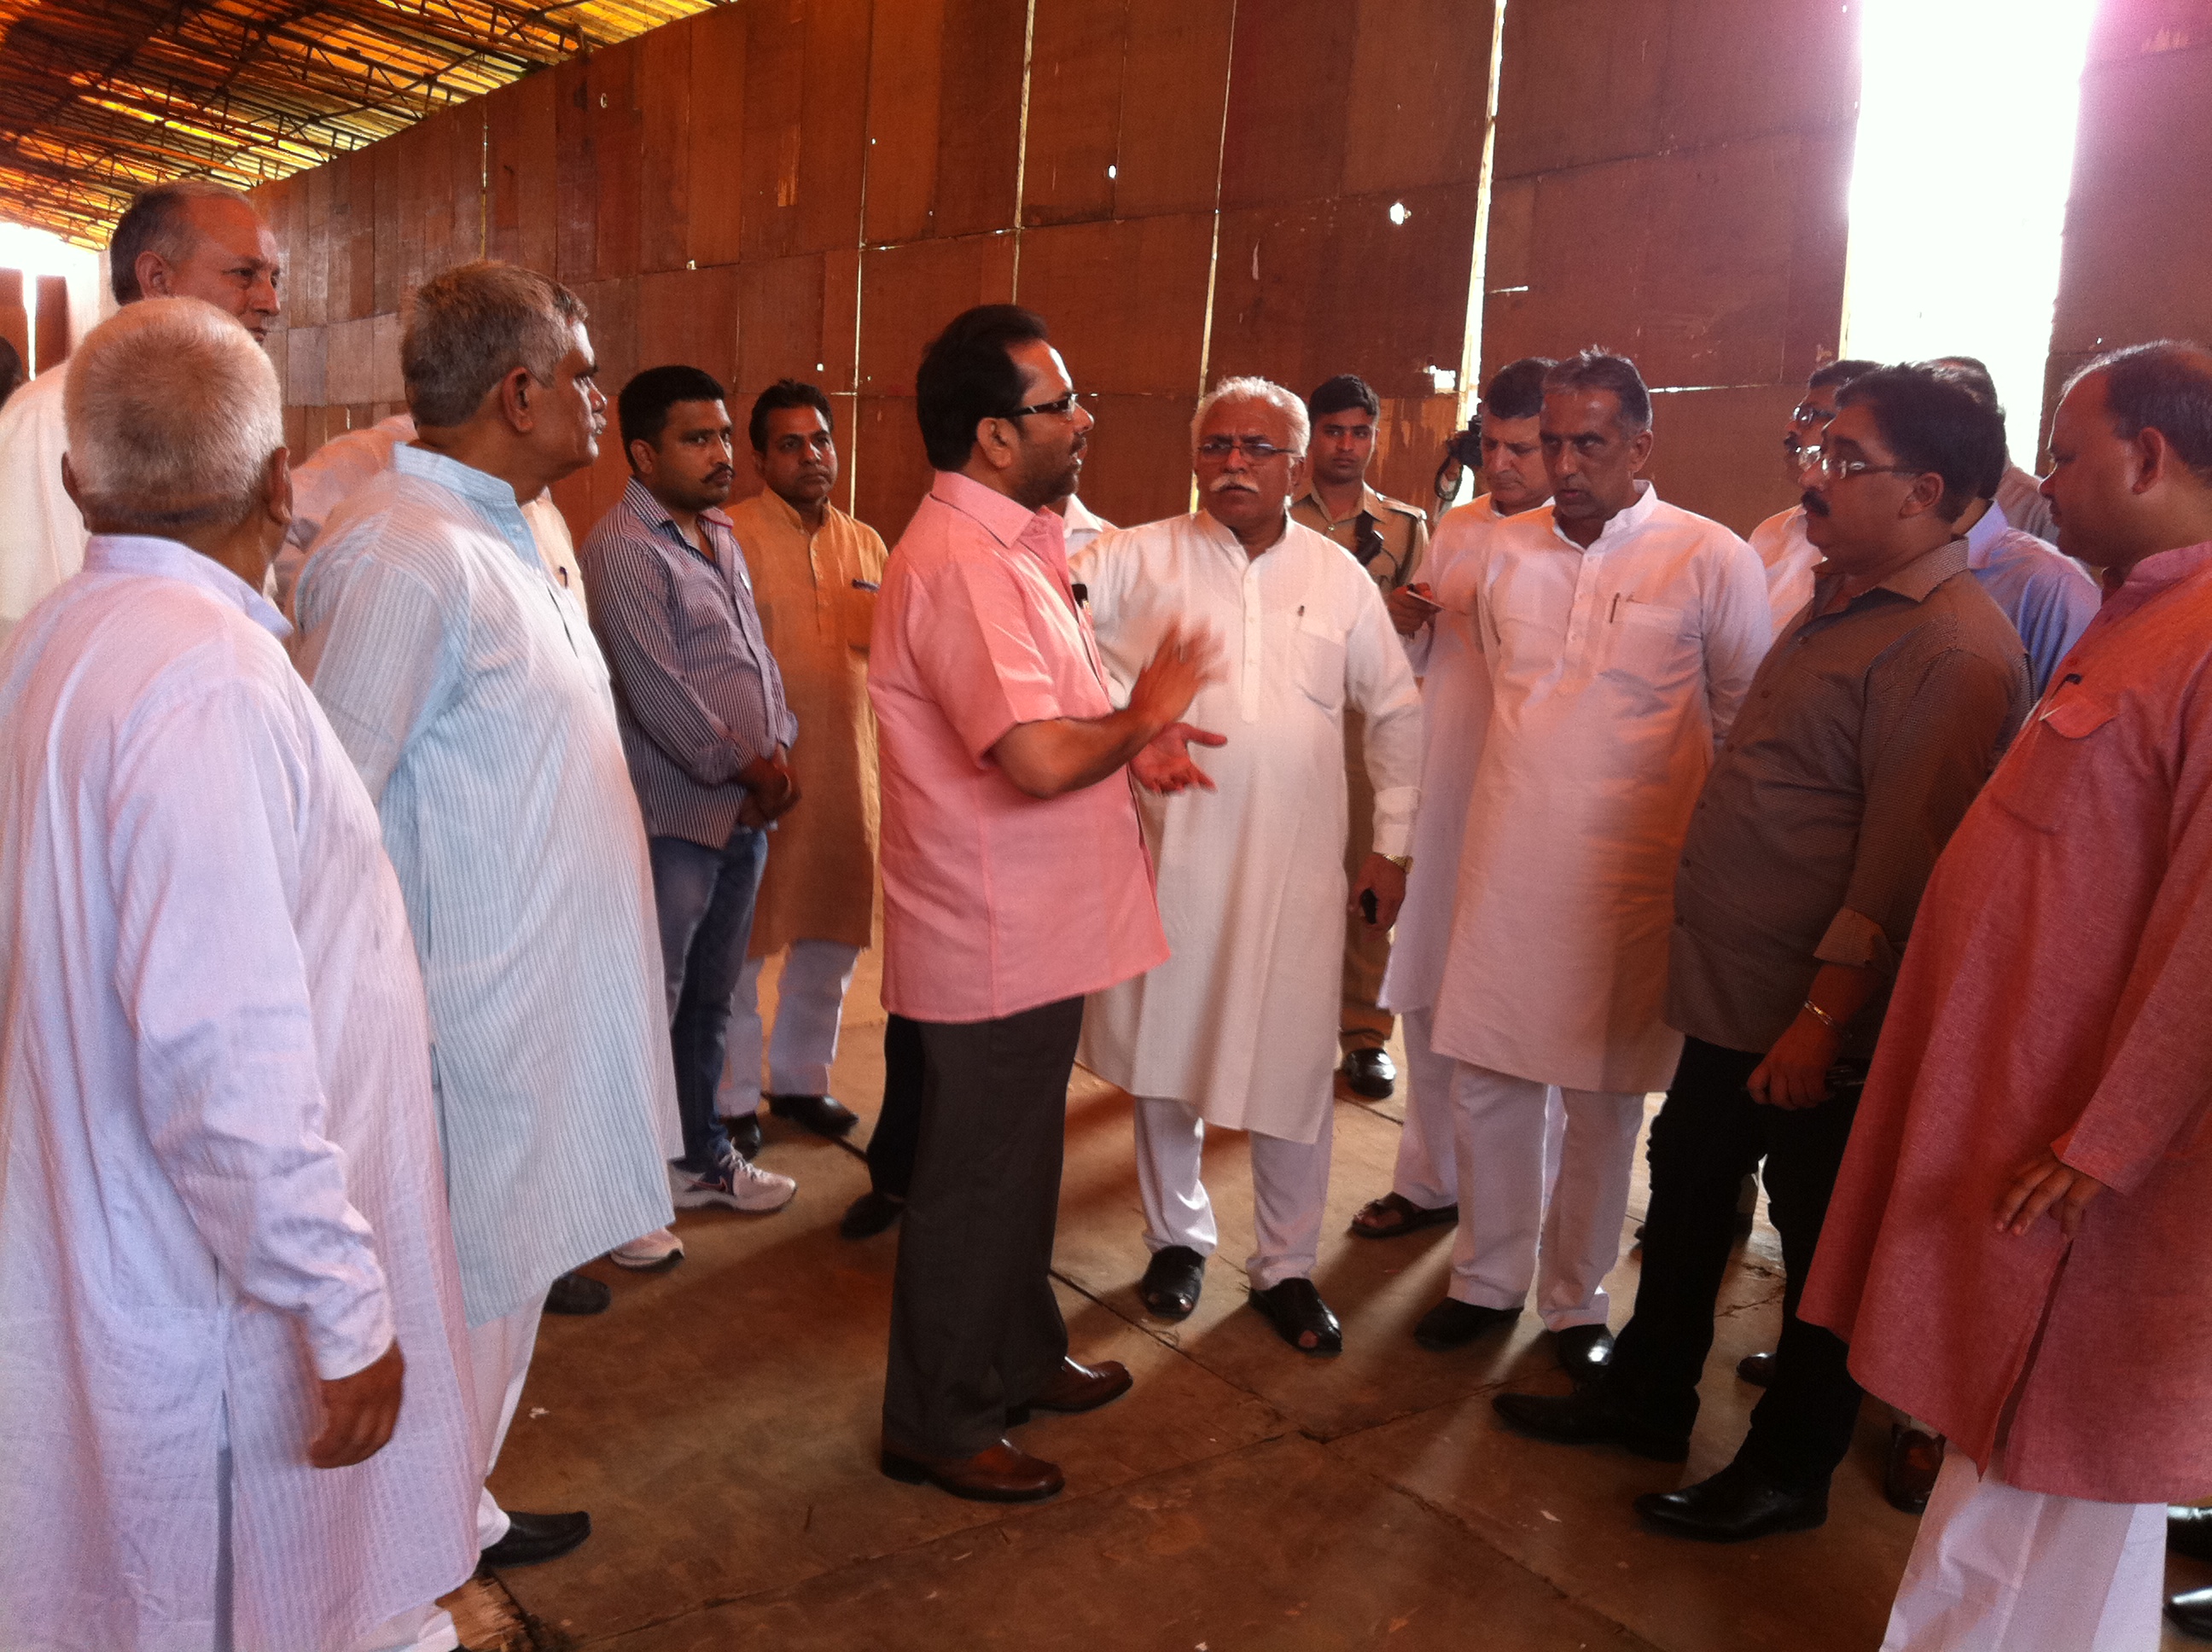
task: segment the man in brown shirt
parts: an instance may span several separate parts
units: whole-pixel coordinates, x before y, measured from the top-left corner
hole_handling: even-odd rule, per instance
[[[1290,507],[1292,519],[1331,538],[1359,562],[1387,598],[1419,577],[1429,537],[1426,517],[1418,507],[1381,494],[1364,481],[1375,449],[1380,402],[1375,392],[1357,375],[1341,374],[1325,382],[1310,396],[1309,487]],[[1376,1100],[1392,1095],[1396,1073],[1384,1047],[1393,1029],[1395,1017],[1377,1002],[1390,951],[1390,932],[1352,914],[1346,926],[1340,1027],[1346,1080],[1356,1093]],[[1347,876],[1355,882],[1370,850],[1373,797],[1364,760],[1364,719],[1347,710],[1345,719],[1351,831],[1346,847]]]
[[[1510,1423],[1558,1442],[1613,1442],[1662,1461],[1684,1460],[1730,1246],[1739,1181],[1760,1158],[1787,1274],[1784,1326],[1772,1380],[1733,1463],[1703,1483],[1637,1499],[1638,1511],[1662,1529],[1708,1540],[1737,1540],[1822,1523],[1830,1476],[1849,1445],[1860,1402],[1840,1339],[1796,1315],[1900,952],[1934,862],[2026,714],[2031,699],[2024,648],[2010,623],[1973,578],[1954,526],[2003,436],[1997,417],[1962,386],[1925,367],[1884,367],[1853,381],[1805,475],[1808,535],[1823,553],[1812,600],[1764,661],[1701,793],[1677,873],[1666,1018],[1687,1038],[1678,1071],[1650,1138],[1651,1193],[1636,1309],[1601,1379],[1565,1398],[1503,1394],[1493,1403]]]

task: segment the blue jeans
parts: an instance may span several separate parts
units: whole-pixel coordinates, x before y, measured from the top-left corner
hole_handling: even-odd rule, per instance
[[[653,836],[649,845],[670,1018],[674,1066],[684,1151],[678,1168],[698,1175],[710,1171],[726,1150],[726,1137],[714,1114],[714,1099],[725,1059],[730,999],[744,962],[758,888],[768,853],[767,833],[739,825],[720,852],[678,836]]]

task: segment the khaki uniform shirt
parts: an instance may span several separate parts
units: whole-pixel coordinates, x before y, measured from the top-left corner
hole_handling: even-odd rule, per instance
[[[1292,519],[1324,535],[1354,556],[1385,594],[1417,579],[1429,538],[1426,517],[1418,507],[1389,497],[1363,483],[1359,508],[1343,519],[1331,519],[1317,492],[1310,489],[1291,505]]]
[[[867,651],[887,551],[875,531],[833,507],[825,507],[823,526],[809,537],[795,509],[770,491],[726,507],[746,564],[767,642],[782,673],[786,699],[799,726],[789,762],[802,799],[775,830],[754,916],[749,957],[769,957],[795,939],[822,939],[866,948],[871,942],[880,811],[875,721],[867,695]]]

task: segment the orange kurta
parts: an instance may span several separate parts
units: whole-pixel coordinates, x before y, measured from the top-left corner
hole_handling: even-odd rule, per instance
[[[769,957],[796,939],[821,939],[865,948],[871,941],[879,814],[876,729],[866,689],[869,639],[887,553],[877,532],[833,507],[825,507],[824,525],[810,537],[793,507],[770,491],[727,507],[745,561],[769,647],[783,676],[787,701],[799,725],[790,762],[802,799],[774,831],[748,949],[750,957]]]

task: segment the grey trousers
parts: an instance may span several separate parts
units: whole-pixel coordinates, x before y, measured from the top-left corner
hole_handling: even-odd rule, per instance
[[[925,1070],[919,1141],[896,1265],[883,1427],[885,1445],[919,1455],[959,1458],[986,1449],[1002,1436],[1007,1407],[1027,1402],[1065,1358],[1068,1339],[1049,1278],[1062,1164],[1066,1092],[1083,1017],[1079,997],[974,1024],[920,1023]]]

